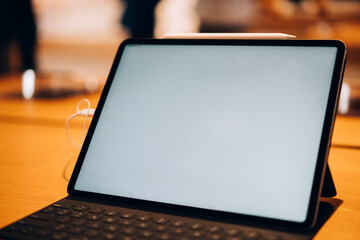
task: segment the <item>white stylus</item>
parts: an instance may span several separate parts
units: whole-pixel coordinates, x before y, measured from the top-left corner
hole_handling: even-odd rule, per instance
[[[282,33],[167,33],[162,37],[165,39],[293,39],[297,36]]]

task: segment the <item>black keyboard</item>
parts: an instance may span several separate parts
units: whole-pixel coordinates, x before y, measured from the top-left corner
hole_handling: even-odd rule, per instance
[[[149,212],[86,202],[67,199],[63,199],[0,230],[0,238],[9,239],[48,239],[61,240],[65,239],[72,240],[103,239],[116,239],[125,240],[148,239],[168,240],[176,239],[183,240],[198,239],[221,240],[237,240],[241,239],[256,240],[270,240],[293,239],[300,239],[290,234],[286,233],[221,223]]]

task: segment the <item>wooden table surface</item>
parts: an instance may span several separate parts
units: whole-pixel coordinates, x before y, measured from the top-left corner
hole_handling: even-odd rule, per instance
[[[19,93],[20,84],[18,79],[0,79],[0,208],[0,228],[46,206],[66,196],[66,187],[78,154],[79,150],[71,145],[65,135],[65,122],[68,117],[75,112],[77,103],[83,98],[88,98],[92,102],[92,107],[96,106],[100,93],[76,95],[64,98],[23,100]],[[337,198],[343,202],[316,235],[314,239],[359,239],[360,233],[360,118],[338,116],[336,121],[329,162],[338,193]],[[71,126],[71,133],[74,138],[79,140],[82,133],[82,119],[77,119]]]

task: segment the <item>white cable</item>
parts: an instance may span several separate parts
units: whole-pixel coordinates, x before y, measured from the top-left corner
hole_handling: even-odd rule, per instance
[[[83,99],[78,103],[77,108],[77,112],[71,115],[67,120],[65,124],[67,137],[71,144],[78,148],[82,148],[81,147],[86,135],[86,126],[87,120],[89,116],[93,116],[95,109],[91,109],[90,106],[90,101],[87,99]],[[72,139],[69,132],[69,125],[72,119],[78,116],[82,116],[85,117],[84,125],[83,130],[83,135],[82,142],[80,143],[78,143],[72,140]],[[87,108],[80,110],[80,106],[82,102],[86,102],[88,104],[88,108]]]

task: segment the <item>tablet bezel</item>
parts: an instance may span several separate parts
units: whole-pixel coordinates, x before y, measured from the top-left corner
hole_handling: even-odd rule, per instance
[[[273,228],[298,229],[305,229],[310,228],[314,225],[317,215],[319,200],[321,192],[332,134],[333,126],[336,115],[338,102],[344,69],[346,53],[346,48],[343,42],[336,40],[234,40],[178,39],[128,39],[121,44],[116,55],[93,118],[72,175],[68,185],[68,192],[70,196],[115,202],[121,205],[173,214],[177,214],[233,223],[238,223],[264,226]],[[92,137],[105,102],[124,49],[127,44],[187,45],[231,45],[254,46],[297,46],[320,47],[337,47],[337,52],[334,70],[332,77],[328,101],[317,160],[306,220],[301,223],[232,213],[168,204],[109,195],[75,190],[75,184],[77,179]]]

